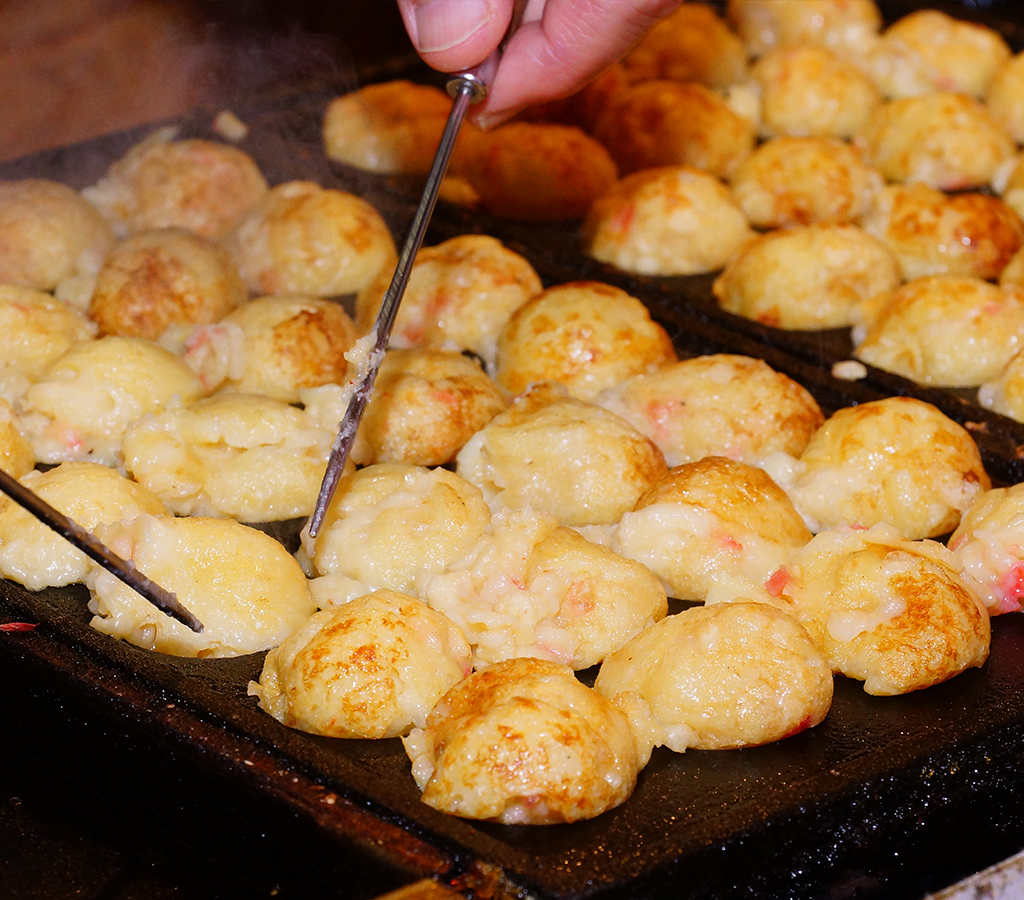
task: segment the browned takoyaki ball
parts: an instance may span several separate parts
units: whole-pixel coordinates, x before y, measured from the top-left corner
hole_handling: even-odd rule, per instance
[[[593,135],[609,150],[621,174],[667,165],[686,164],[718,177],[728,176],[753,151],[756,123],[733,111],[725,99],[711,89],[700,84],[661,80],[641,82],[622,90],[606,108],[594,127]]]
[[[361,422],[352,458],[360,465],[382,462],[402,462],[425,466],[437,466],[452,462],[467,440],[507,407],[507,402],[499,388],[470,357],[455,352],[427,349],[396,349],[386,352],[375,381],[374,391]]]
[[[584,223],[582,234],[585,251],[594,258],[627,271],[643,274],[665,276],[705,273],[719,269],[754,236],[744,213],[730,190],[713,176],[688,166],[671,166],[638,172],[623,178],[594,203]]]
[[[633,375],[650,372],[676,359],[675,351],[667,332],[651,319],[645,306],[622,289],[598,282],[574,282],[549,288],[525,303],[514,312],[499,337],[495,378],[499,385],[512,394],[520,393],[533,383],[551,381],[566,385],[570,394],[580,399],[591,400],[601,391]]]
[[[1002,64],[991,79],[986,90],[984,100],[987,107],[995,119],[1003,124],[1011,136],[1019,143],[1024,142],[1024,53],[1020,53]]]
[[[816,532],[844,525],[867,527],[880,523],[890,524],[911,540],[934,537],[950,532],[980,493],[991,486],[977,446],[969,432],[929,403],[909,397],[895,397],[838,410],[815,434],[800,459],[800,471],[793,484],[784,485],[797,508]]]
[[[863,220],[863,229],[884,241],[898,256],[904,278],[911,279],[927,275],[944,274],[974,276],[984,279],[996,279],[1024,241],[1024,222],[1008,204],[987,194],[970,192],[950,195],[923,184],[889,185],[879,192]]]
[[[753,65],[750,75],[760,92],[760,130],[762,135],[822,136],[849,138],[854,135],[881,101],[881,95],[869,78],[856,66],[825,47],[817,45],[800,45],[772,49]]]
[[[857,310],[863,301],[883,291],[894,289],[902,282],[898,257],[880,240],[853,224],[824,225],[820,224],[772,231],[757,238],[729,263],[713,285],[713,292],[724,309],[765,324],[788,329],[822,329],[848,327],[857,321]]]
[[[315,296],[335,296],[362,290],[385,266],[393,266],[397,256],[393,239],[383,218],[369,203],[351,194],[307,181],[292,181],[277,185],[267,192],[243,220],[232,236],[229,245],[243,279],[250,291],[257,294],[295,294]]]
[[[1014,156],[1016,148],[1013,140],[1001,123],[997,121],[980,101],[966,95],[945,91],[887,101],[878,107],[860,130],[856,140],[863,146],[867,161],[878,168],[889,182],[921,182],[943,190],[963,190],[987,185],[999,168]]]
[[[183,346],[186,334],[193,326],[216,322],[246,301],[248,294],[230,254],[219,244],[181,228],[163,228],[137,232],[119,243],[113,250],[100,270],[88,310],[90,318],[97,323],[99,334],[141,337],[160,342],[175,350]]]
[[[773,48],[809,43],[825,46],[847,56],[858,57],[875,42],[882,24],[881,13],[874,0],[729,0],[727,11],[728,20],[737,31],[751,56],[759,56]]]
[[[457,173],[466,179],[476,194],[481,209],[495,216],[530,221],[573,219],[584,216],[594,199],[604,193],[616,180],[618,170],[607,150],[593,138],[574,126],[540,122],[514,121],[482,134],[469,145]]]
[[[214,240],[226,238],[267,191],[268,185],[254,160],[239,148],[220,142],[203,139],[172,140],[168,132],[160,130],[132,148],[121,160],[114,163],[100,181],[83,192],[113,225],[120,235],[151,228],[182,227]]]
[[[61,183],[40,179],[0,181],[0,283],[50,291],[72,275],[95,275],[115,240],[110,227],[96,209],[73,189]]]

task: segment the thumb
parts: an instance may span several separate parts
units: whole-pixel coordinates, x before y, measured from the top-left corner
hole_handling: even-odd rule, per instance
[[[479,64],[495,50],[504,35],[511,18],[512,0],[398,0],[401,15],[414,47],[427,63],[436,69],[448,72],[459,71]]]

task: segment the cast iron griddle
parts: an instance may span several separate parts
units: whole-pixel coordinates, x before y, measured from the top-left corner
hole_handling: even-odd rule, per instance
[[[992,655],[985,667],[923,692],[896,698],[870,698],[858,683],[838,678],[833,709],[822,726],[770,746],[739,751],[657,751],[626,804],[590,822],[545,827],[501,826],[455,819],[421,805],[400,741],[344,741],[310,736],[285,728],[258,709],[245,686],[260,673],[263,654],[231,660],[182,660],[140,650],[89,629],[84,587],[30,593],[10,582],[0,582],[0,620],[40,623],[33,632],[0,632],[0,657],[28,676],[56,680],[81,707],[115,715],[181,754],[226,776],[239,792],[260,797],[315,824],[345,852],[420,877],[431,876],[475,897],[602,898],[676,897],[683,898],[913,896],[916,880],[936,871],[963,873],[1024,847],[1024,776],[1018,766],[1024,734],[1024,616],[994,619]],[[892,394],[921,395],[973,430],[994,479],[1020,482],[1024,426],[980,409],[962,394],[927,390],[873,369],[862,383],[839,382],[829,375],[830,364],[849,355],[848,335],[841,332],[794,336],[726,315],[707,299],[710,279],[637,279],[581,257],[574,225],[522,226],[439,206],[429,244],[470,230],[492,233],[532,260],[547,284],[591,276],[618,283],[643,299],[672,334],[682,355],[725,351],[760,356],[806,385],[827,410]],[[335,89],[309,88],[235,110],[252,128],[242,147],[252,154],[272,183],[301,177],[352,190],[372,200],[399,237],[417,199],[416,185],[326,164],[320,146],[320,114]],[[2,177],[51,177],[81,188],[95,180],[149,128],[47,152],[0,167]],[[180,122],[181,136],[210,134],[206,116]],[[272,529],[287,543],[296,530],[288,524]]]

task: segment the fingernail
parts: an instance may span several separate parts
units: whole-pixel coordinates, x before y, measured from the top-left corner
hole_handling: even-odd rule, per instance
[[[418,52],[435,52],[447,50],[462,43],[472,36],[489,19],[490,7],[488,0],[430,0],[415,8],[415,40]]]

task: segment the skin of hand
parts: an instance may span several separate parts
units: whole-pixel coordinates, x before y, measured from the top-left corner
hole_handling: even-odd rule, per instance
[[[483,127],[495,126],[525,107],[572,94],[631,49],[651,26],[678,7],[680,0],[528,0],[521,25],[508,43],[486,100],[474,110],[473,118]],[[513,0],[398,0],[402,17],[415,49],[430,66],[441,71],[456,72],[478,65],[498,47],[512,17]]]

